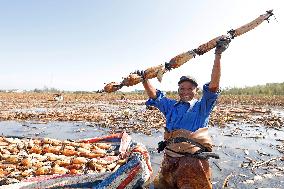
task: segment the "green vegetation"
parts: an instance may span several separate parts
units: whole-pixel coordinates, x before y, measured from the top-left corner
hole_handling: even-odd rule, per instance
[[[282,83],[268,83],[265,85],[258,85],[250,87],[238,88],[234,88],[224,89],[222,92],[222,94],[231,95],[270,95],[268,96],[275,95],[284,95],[284,82]]]

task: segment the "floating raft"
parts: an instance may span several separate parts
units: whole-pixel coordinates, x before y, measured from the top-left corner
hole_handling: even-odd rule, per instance
[[[47,138],[41,139],[35,139],[0,137],[0,189],[8,188],[13,189],[58,188],[112,188],[116,189],[131,188],[138,188],[142,186],[149,180],[152,173],[152,168],[150,162],[150,157],[146,148],[141,144],[137,143],[125,132],[106,136],[76,141],[61,141]]]

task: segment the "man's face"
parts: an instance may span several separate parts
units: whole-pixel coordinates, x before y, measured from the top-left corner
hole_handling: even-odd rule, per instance
[[[189,81],[185,81],[179,84],[178,93],[180,97],[180,100],[183,101],[189,101],[193,99],[193,98],[197,93],[197,88],[194,84]]]

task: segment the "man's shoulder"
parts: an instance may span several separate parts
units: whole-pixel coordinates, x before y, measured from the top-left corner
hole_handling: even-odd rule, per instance
[[[177,101],[177,100],[167,97],[165,93],[157,89],[157,95],[155,99],[150,98],[146,101],[146,105],[159,105],[157,104],[168,106],[173,106]]]
[[[167,102],[172,104],[173,105],[177,103],[178,103],[178,101],[172,98],[170,98],[166,96],[164,96],[164,100],[167,101]]]

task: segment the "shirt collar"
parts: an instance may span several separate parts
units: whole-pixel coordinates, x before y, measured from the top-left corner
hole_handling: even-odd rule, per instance
[[[197,99],[194,98],[190,101],[182,101],[180,100],[175,103],[174,106],[176,106],[176,105],[184,103],[184,104],[188,104],[190,107],[196,103]]]

